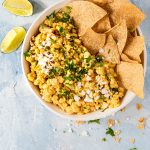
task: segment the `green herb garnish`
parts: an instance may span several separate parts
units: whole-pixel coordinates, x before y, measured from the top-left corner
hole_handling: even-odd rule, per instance
[[[63,36],[66,36],[66,30],[62,27],[61,26],[59,27],[58,28],[59,33]]]
[[[108,135],[115,136],[114,132],[112,128],[107,128],[106,131],[107,136]]]
[[[28,51],[24,53],[25,58],[26,57],[28,57],[32,54]]]
[[[86,58],[84,59],[86,59],[86,63],[89,63],[92,58],[90,57]]]
[[[95,60],[96,58],[96,62],[101,62],[103,60],[103,56],[99,55],[97,56],[96,56]]]
[[[64,89],[62,89],[59,93],[60,95],[65,97],[69,96],[69,91],[68,91]]]
[[[105,142],[108,140],[106,138],[102,138],[102,141]]]
[[[94,123],[100,124],[100,119],[95,119],[97,120],[92,120],[88,121],[88,124],[93,123]]]
[[[130,150],[137,150],[137,148],[130,148]]]

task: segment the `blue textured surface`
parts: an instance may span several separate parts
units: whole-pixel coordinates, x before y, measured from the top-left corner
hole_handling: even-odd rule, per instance
[[[150,150],[150,96],[150,58],[149,60],[150,54],[150,0],[136,0],[132,1],[143,10],[147,16],[146,20],[142,24],[141,28],[145,37],[148,55],[148,64],[146,77],[145,82],[145,100],[140,100],[136,97],[133,102],[128,105],[125,112],[118,112],[115,116],[110,117],[121,121],[121,126],[115,126],[114,129],[121,130],[121,142],[117,144],[113,138],[105,135],[105,130],[107,126],[107,119],[102,119],[100,125],[95,124],[76,126],[71,122],[69,120],[65,120],[56,116],[47,110],[40,104],[29,90],[25,82],[22,74],[21,65],[20,59],[21,47],[15,52],[8,55],[0,53],[0,150],[85,150],[128,150],[133,147],[136,147],[140,150]],[[18,17],[14,15],[9,13],[1,7],[2,0],[0,0],[0,42],[4,37],[7,32],[14,26],[24,26],[27,30],[32,22],[43,10],[54,2],[57,0],[36,0],[32,1],[34,8],[34,15],[30,17]],[[145,130],[142,131],[135,128],[139,117],[146,117],[146,125]],[[135,105],[137,103],[142,103],[143,109],[137,112]],[[86,137],[80,136],[80,133],[84,130],[89,132],[90,136]],[[128,140],[132,137],[136,138],[135,139],[135,144],[131,144]],[[103,142],[100,140],[104,137],[107,137],[107,142]],[[68,128],[72,128],[73,133],[68,131]]]

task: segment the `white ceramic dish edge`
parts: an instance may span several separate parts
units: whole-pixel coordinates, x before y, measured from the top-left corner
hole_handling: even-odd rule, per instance
[[[28,31],[24,41],[23,44],[21,56],[21,60],[22,66],[23,74],[29,86],[31,91],[33,92],[36,97],[40,102],[43,105],[49,110],[55,114],[59,116],[67,119],[76,120],[84,120],[84,121],[97,119],[106,117],[114,114],[118,111],[123,108],[127,105],[134,99],[135,95],[135,94],[129,91],[127,91],[122,103],[119,107],[112,109],[108,109],[105,111],[104,112],[98,111],[83,115],[69,115],[60,110],[58,107],[47,103],[42,100],[39,93],[38,94],[38,89],[30,82],[28,80],[26,75],[29,70],[27,62],[25,60],[24,56],[24,52],[28,50],[29,46],[29,42],[32,36],[36,34],[39,26],[49,14],[50,14],[55,10],[59,9],[66,5],[68,3],[72,1],[73,0],[64,0],[60,2],[58,2],[56,3],[44,10],[40,16],[34,21]],[[144,49],[144,63],[143,61],[144,67],[144,76],[146,72],[147,62],[147,57],[146,46]],[[139,35],[142,35],[140,28],[138,28]]]

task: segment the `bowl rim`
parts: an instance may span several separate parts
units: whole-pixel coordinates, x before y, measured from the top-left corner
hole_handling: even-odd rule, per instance
[[[125,104],[121,104],[119,107],[112,109],[110,110],[112,111],[105,113],[107,114],[100,113],[97,111],[84,115],[71,115],[65,114],[65,115],[59,112],[58,112],[52,108],[47,105],[42,99],[42,98],[37,95],[35,91],[31,86],[30,84],[31,84],[27,78],[25,70],[25,66],[24,65],[26,61],[23,60],[25,60],[24,55],[25,49],[30,33],[33,29],[33,28],[38,22],[41,18],[45,18],[43,20],[45,19],[47,13],[49,12],[49,15],[52,11],[53,8],[53,11],[56,10],[55,7],[59,7],[61,5],[65,5],[74,0],[61,0],[63,1],[56,2],[52,5],[51,5],[42,12],[35,20],[31,25],[29,29],[28,30],[23,43],[21,54],[21,63],[23,74],[24,77],[26,82],[33,94],[40,103],[50,111],[59,116],[66,119],[77,120],[82,120],[84,121],[98,119],[107,117],[113,115],[120,110],[126,106],[134,99],[136,95],[133,92],[127,91],[130,97],[126,103]],[[143,55],[144,59],[143,63],[144,71],[144,75],[145,77],[147,66],[147,53],[145,43],[144,44],[144,48]],[[143,34],[141,30],[139,26],[137,29],[137,30],[142,37]],[[94,113],[96,114],[92,116],[92,113]],[[127,96],[127,93],[126,94]]]

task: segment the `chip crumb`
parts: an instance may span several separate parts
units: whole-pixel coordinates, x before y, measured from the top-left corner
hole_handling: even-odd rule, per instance
[[[111,119],[108,119],[108,123],[107,121],[108,127],[111,127],[115,125],[115,120]]]
[[[142,108],[142,104],[138,103],[136,105],[137,110],[141,110]]]
[[[78,120],[74,122],[78,125],[82,125],[86,123],[87,122]]]
[[[120,143],[121,139],[120,137],[115,137],[115,141],[118,143]]]
[[[116,134],[114,135],[118,135],[122,132],[120,130],[116,130],[114,133]]]
[[[135,138],[130,138],[130,143],[133,144],[135,143]]]
[[[138,123],[137,125],[137,129],[139,129],[143,130],[145,128],[145,124],[143,123]]]
[[[145,123],[145,119],[146,118],[142,117],[138,120],[140,123]]]
[[[119,111],[124,112],[125,112],[126,107],[123,108]]]

